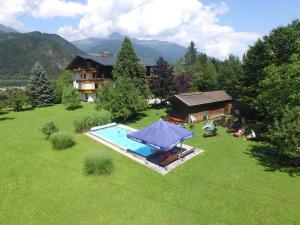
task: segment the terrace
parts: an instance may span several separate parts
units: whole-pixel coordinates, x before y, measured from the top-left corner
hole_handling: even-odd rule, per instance
[[[115,123],[91,129],[91,131],[86,133],[86,135],[96,140],[112,149],[157,172],[163,175],[167,174],[167,173],[201,153],[204,151],[185,144],[177,144],[171,148],[167,151],[161,151],[149,146],[135,141],[128,138],[127,136],[132,134],[139,130],[120,124],[116,124]],[[168,157],[163,159],[164,153],[168,154]]]

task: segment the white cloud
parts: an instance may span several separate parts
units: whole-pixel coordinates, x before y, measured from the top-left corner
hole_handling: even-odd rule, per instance
[[[166,40],[178,43],[187,46],[190,40],[194,40],[199,50],[204,51],[209,55],[221,58],[225,58],[231,53],[241,55],[247,50],[249,44],[255,40],[260,36],[258,33],[238,32],[229,26],[220,25],[219,21],[221,16],[229,11],[229,7],[224,3],[208,6],[197,0],[164,0],[146,1],[146,4],[129,12],[127,11],[141,4],[146,0],[118,0],[114,1],[104,0],[87,0],[86,9],[79,23],[78,27],[61,27],[58,31],[59,34],[68,39],[73,40],[91,37],[104,37],[115,31],[138,38],[145,39],[153,39]]]
[[[0,0],[0,24],[12,27],[20,31],[29,31],[22,22],[23,17],[30,15],[37,18],[45,18],[43,19],[51,18],[56,16],[67,17],[74,17],[79,15],[83,15],[86,5],[77,2],[62,0]]]
[[[190,40],[194,40],[198,49],[205,52],[209,55],[224,58],[230,53],[241,55],[246,51],[249,44],[258,38],[261,34],[255,33],[235,31],[231,26],[220,25],[221,16],[229,11],[229,7],[224,3],[216,5],[204,5],[201,1],[195,0],[92,0],[88,0],[84,3],[72,0],[42,0],[41,2],[37,0],[14,0],[14,4],[9,0],[0,0],[0,24],[4,16],[1,14],[3,2],[6,8],[10,9],[10,13],[6,13],[6,18],[10,18],[15,24],[19,23],[14,16],[23,11],[35,2],[40,3],[30,14],[37,18],[49,18],[57,16],[66,17],[79,17],[78,25],[74,27],[62,25],[56,32],[69,40],[77,40],[90,37],[105,37],[114,31],[141,39],[155,39],[171,41],[187,46]],[[17,8],[13,8],[17,4]]]
[[[23,22],[18,21],[15,17],[18,13],[23,13],[26,7],[26,1],[24,0],[17,0],[13,1],[9,0],[0,0],[0,24],[2,24],[8,26],[13,27],[17,29],[21,29],[24,27],[22,23]]]
[[[66,17],[74,17],[83,14],[85,9],[85,5],[76,2],[61,0],[43,0],[39,5],[36,10],[33,10],[31,14],[36,17],[41,18],[49,18],[57,16]]]

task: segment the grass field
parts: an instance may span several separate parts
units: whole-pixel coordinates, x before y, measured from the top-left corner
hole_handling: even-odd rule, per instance
[[[209,139],[204,139],[199,125],[194,129],[196,136],[185,143],[206,151],[167,174],[163,176],[119,154],[82,134],[75,134],[73,130],[73,120],[78,116],[94,109],[94,105],[86,105],[82,108],[74,111],[66,111],[61,104],[57,106],[16,113],[12,112],[2,113],[0,119],[0,224],[10,225],[29,224],[43,225],[50,224],[82,225],[103,224],[138,224],[179,225],[200,224],[285,224],[299,224],[300,218],[300,175],[292,171],[284,172],[262,154],[268,148],[261,144],[253,143],[232,137],[220,128],[220,136]],[[83,160],[88,151],[104,151],[113,157],[115,168],[111,175],[99,177],[93,176],[86,176],[83,171]],[[50,143],[44,139],[39,130],[44,123],[53,120],[61,129],[73,134],[77,144],[70,149],[58,151],[52,150]],[[148,110],[146,116],[136,121],[128,125],[139,129],[150,124],[158,119],[164,114],[164,110]]]

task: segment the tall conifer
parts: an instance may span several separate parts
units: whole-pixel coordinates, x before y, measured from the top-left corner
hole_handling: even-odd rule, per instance
[[[137,56],[130,40],[128,37],[125,37],[124,41],[123,41],[121,49],[118,55],[116,64],[112,72],[115,79],[119,77],[134,78],[143,78],[145,75],[145,67],[140,63],[140,59]]]
[[[39,63],[40,62],[36,62],[31,71],[31,73],[28,85],[28,93],[30,97],[31,103],[33,107],[40,106],[46,106],[53,105],[55,102],[55,97],[53,89],[46,72],[43,68]]]

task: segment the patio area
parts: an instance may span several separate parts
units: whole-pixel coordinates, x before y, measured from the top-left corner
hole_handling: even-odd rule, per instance
[[[145,157],[141,156],[126,148],[114,142],[102,137],[96,135],[92,132],[87,132],[86,135],[95,140],[122,154],[127,157],[163,175],[167,174],[178,166],[186,162],[199,154],[203,152],[203,150],[187,145],[179,143],[173,146],[169,150],[163,151],[157,150],[157,152],[149,157]],[[133,133],[135,133],[137,130],[127,126],[120,124],[116,125]]]

